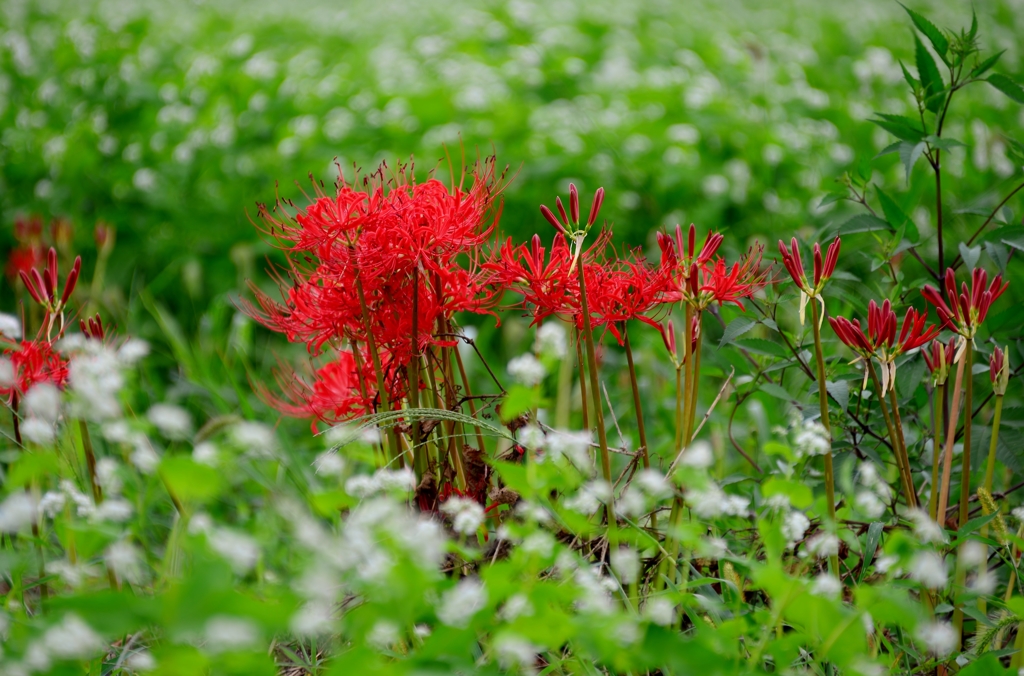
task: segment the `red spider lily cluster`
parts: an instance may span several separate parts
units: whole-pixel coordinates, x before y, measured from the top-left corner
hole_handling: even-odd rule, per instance
[[[841,240],[837,237],[828,248],[826,254],[823,259],[820,243],[815,243],[813,247],[813,283],[809,282],[806,276],[797,241],[794,236],[788,248],[781,239],[778,244],[783,264],[801,291],[809,296],[814,296],[820,293],[824,284],[831,278],[834,272],[841,246]]]
[[[921,351],[927,366],[932,376],[933,385],[937,386],[944,385],[948,378],[951,368],[954,363],[954,358],[956,351],[956,338],[945,344],[938,340],[933,340],[928,349]]]
[[[935,286],[927,285],[922,289],[922,294],[927,302],[935,306],[943,327],[953,330],[965,338],[972,339],[986,316],[992,303],[1006,291],[1008,283],[1002,283],[1002,275],[997,275],[989,285],[987,271],[976,267],[972,274],[970,290],[965,282],[961,282],[961,289],[958,294],[953,268],[947,268],[944,279],[945,289],[949,303],[942,297],[941,293]]]
[[[940,329],[936,326],[926,327],[927,313],[908,308],[897,338],[897,315],[892,309],[890,301],[885,300],[881,306],[871,299],[868,311],[868,332],[866,336],[861,325],[842,317],[830,317],[829,321],[839,338],[847,345],[863,356],[877,356],[882,362],[890,362],[901,354],[917,348],[937,336]]]

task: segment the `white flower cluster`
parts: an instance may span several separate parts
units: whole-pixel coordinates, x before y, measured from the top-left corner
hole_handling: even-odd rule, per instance
[[[25,417],[20,426],[22,435],[26,440],[39,444],[48,444],[53,442],[55,437],[55,426],[60,416],[61,410],[61,396],[59,390],[51,383],[45,382],[34,385],[26,393],[23,400],[23,412]]]
[[[612,486],[604,480],[592,480],[580,487],[576,494],[565,500],[565,507],[584,515],[591,515],[597,512],[600,507],[608,502],[612,496]]]
[[[638,472],[630,483],[622,492],[619,498],[615,503],[616,511],[628,518],[636,518],[646,513],[662,500],[672,495],[672,488],[668,481],[661,473],[654,469],[646,469]]]
[[[416,488],[416,480],[415,475],[411,469],[406,467],[396,470],[383,468],[371,475],[358,474],[351,477],[346,481],[344,488],[349,495],[359,498],[367,498],[382,492],[410,492]]]
[[[742,516],[747,514],[749,510],[749,499],[741,496],[726,494],[716,483],[709,481],[707,485],[700,489],[691,489],[686,492],[687,503],[693,512],[702,518],[712,518],[720,516]]]
[[[535,342],[535,348],[538,353],[560,360],[565,358],[568,353],[568,346],[565,327],[561,322],[550,321],[544,323],[537,331]]]
[[[861,464],[858,471],[859,482],[863,488],[856,493],[855,502],[857,509],[870,519],[877,519],[885,512],[886,504],[892,499],[892,491],[888,484],[880,478],[874,464],[869,461]]]
[[[527,353],[516,357],[509,361],[507,368],[510,377],[515,381],[525,386],[532,387],[540,384],[546,376],[546,370],[543,364],[531,353]]]
[[[452,518],[452,527],[457,533],[469,535],[476,532],[483,523],[485,516],[483,506],[473,499],[459,496],[452,496],[441,505],[441,511]]]

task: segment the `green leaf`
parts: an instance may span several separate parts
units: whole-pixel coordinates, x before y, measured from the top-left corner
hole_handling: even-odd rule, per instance
[[[981,657],[968,665],[960,671],[958,676],[991,676],[1003,673],[1007,673],[1003,667],[997,656],[991,653],[986,653]]]
[[[876,113],[878,119],[871,119],[870,121],[876,124],[901,140],[916,143],[920,141],[925,136],[925,132],[919,128],[917,122],[904,116]]]
[[[924,138],[924,140],[933,146],[947,151],[957,147],[966,147],[966,144],[954,139],[943,138],[933,135],[929,135]]]
[[[745,316],[739,316],[728,324],[724,331],[719,345],[719,349],[733,342],[740,336],[751,330],[757,323],[753,318]]]
[[[941,95],[944,91],[945,85],[930,52],[926,48],[915,34],[915,58],[918,71],[925,97],[925,104],[927,109],[936,113],[941,109],[943,101]]]
[[[899,153],[905,167],[907,184],[909,184],[909,178],[913,167],[916,162],[922,155],[927,147],[923,141],[915,144],[906,143],[902,143],[900,147]]]
[[[849,381],[826,381],[826,392],[834,398],[842,410],[847,411],[849,402]]]
[[[534,408],[543,405],[543,398],[539,389],[520,385],[516,385],[511,387],[502,401],[500,411],[502,421],[507,422]]]
[[[946,55],[949,49],[949,41],[937,27],[926,18],[920,14],[908,8],[901,4],[910,16],[914,24],[920,32],[928,38],[935,50],[943,61],[948,64],[946,59]]]
[[[891,225],[897,229],[906,225],[906,233],[908,238],[912,241],[916,242],[920,240],[920,236],[916,225],[913,221],[893,199],[880,188],[875,187],[886,219]]]
[[[897,153],[902,142],[903,141],[897,141],[887,146],[875,156],[874,160],[875,159],[882,157],[886,155]]]
[[[790,354],[784,346],[775,341],[758,338],[747,338],[735,341],[735,345],[752,353],[766,356],[785,357]]]
[[[900,59],[900,66],[905,80],[914,92],[918,91],[921,85],[919,80],[912,75]]]
[[[908,399],[912,397],[918,386],[923,382],[927,366],[923,358],[913,357],[910,360],[902,364],[897,368],[896,377],[896,386],[898,394],[904,399]]]
[[[968,270],[973,271],[977,264],[981,254],[981,246],[968,247],[965,242],[959,242],[959,250],[961,257],[968,268]]]
[[[1005,51],[1004,49],[978,64],[970,73],[968,77],[971,79],[979,77],[993,67],[999,60]]]
[[[819,203],[819,208],[842,200],[848,197],[849,193],[845,191],[833,192],[824,196]]]
[[[184,502],[194,502],[203,503],[211,501],[219,496],[224,485],[223,475],[215,469],[195,462],[189,455],[164,456],[160,464],[159,471],[161,477],[177,498]]]
[[[773,383],[765,383],[760,386],[760,390],[772,396],[788,402],[794,400],[787,390],[780,386]]]
[[[839,235],[846,235],[856,233],[884,230],[890,230],[891,226],[885,221],[875,216],[868,214],[861,214],[853,217],[839,226]]]
[[[1017,83],[1005,75],[997,74],[993,74],[986,79],[994,87],[1016,102],[1020,103],[1024,103],[1024,89]]]
[[[867,534],[863,556],[863,564],[861,568],[860,578],[863,579],[864,574],[867,569],[873,560],[884,529],[884,524],[881,522],[872,522],[869,526]]]
[[[810,487],[799,481],[790,480],[777,477],[771,477],[763,483],[761,489],[762,495],[766,498],[780,494],[788,497],[792,506],[798,509],[803,509],[810,506],[813,501],[813,494]]]

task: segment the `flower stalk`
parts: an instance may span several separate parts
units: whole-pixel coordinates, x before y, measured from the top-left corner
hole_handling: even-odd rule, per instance
[[[834,470],[832,450],[832,436],[830,423],[825,366],[821,340],[819,309],[816,303],[811,302],[812,316],[812,329],[814,338],[819,398],[820,420],[825,430],[828,447],[824,455],[824,467],[827,509],[832,528],[837,525],[835,505]],[[838,554],[832,554],[829,558],[831,571],[836,578],[840,577]]]

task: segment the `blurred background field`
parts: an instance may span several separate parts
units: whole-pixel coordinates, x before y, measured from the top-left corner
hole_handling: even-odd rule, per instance
[[[898,156],[871,159],[893,139],[867,120],[874,110],[909,115],[913,109],[898,62],[914,65],[912,25],[897,2],[820,3],[622,1],[400,2],[81,2],[4,0],[0,10],[0,250],[12,250],[14,220],[33,214],[70,221],[88,280],[95,259],[94,226],[101,220],[116,227],[117,240],[98,307],[123,329],[148,338],[186,369],[186,380],[224,391],[212,398],[228,409],[245,390],[244,372],[272,367],[285,351],[235,312],[247,279],[270,287],[264,257],[276,255],[248,221],[257,201],[272,202],[277,192],[300,203],[310,175],[332,182],[335,159],[346,171],[415,158],[418,171],[448,173],[446,157],[495,153],[516,177],[506,191],[502,229],[518,241],[549,229],[536,210],[575,181],[586,194],[604,185],[618,245],[652,245],[656,228],[690,223],[723,231],[732,254],[753,242],[834,230],[859,209],[847,203],[818,206],[843,174],[862,164],[906,208],[932,201],[932,178],[922,161],[908,181]],[[967,144],[948,153],[947,210],[955,211],[950,240],[959,241],[982,220],[970,211],[993,206],[1021,177],[1007,156],[1004,134],[1018,135],[1024,119],[1019,107],[992,88],[978,86],[960,97],[947,135]],[[999,70],[1017,78],[1024,72],[1024,1],[1000,0],[975,4],[986,53],[1006,49]],[[971,20],[968,2],[914,2],[913,6],[941,26],[964,26]],[[848,238],[843,268],[868,275],[877,243],[868,233]],[[926,206],[913,211],[927,257],[934,260],[934,216]],[[0,304],[10,312],[23,291],[7,276]],[[233,378],[210,375],[226,365]],[[996,220],[1020,223],[1009,211]]]

